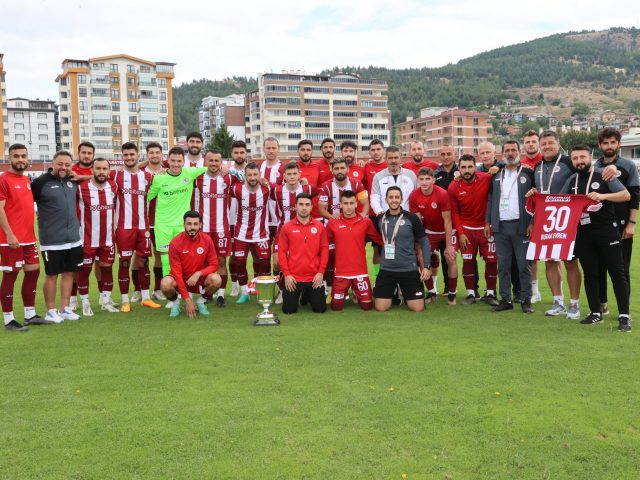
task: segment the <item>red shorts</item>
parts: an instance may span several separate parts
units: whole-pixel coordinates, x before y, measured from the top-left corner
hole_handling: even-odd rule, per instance
[[[360,277],[354,278],[335,277],[333,283],[331,297],[331,310],[342,310],[349,287],[351,287],[354,294],[358,301],[358,304],[362,307],[364,303],[372,303],[372,290],[369,277],[366,275]]]
[[[210,232],[209,234],[213,242],[217,257],[227,257],[231,255],[231,237],[230,232],[220,233]]]
[[[182,278],[187,288],[187,291],[191,293],[200,294],[204,293],[205,291],[204,285],[206,277],[202,275],[194,286],[189,286],[187,283],[188,278]],[[169,275],[175,280],[175,276],[170,273]],[[177,285],[176,290],[177,292]],[[179,296],[179,291],[178,294]]]
[[[83,264],[91,265],[95,259],[102,263],[110,265],[114,263],[114,247],[112,244],[111,246],[89,247],[83,247]]]
[[[466,248],[462,248],[457,241],[453,245],[456,250],[460,249],[462,256],[463,262],[470,262],[474,261],[478,251],[486,263],[493,263],[497,262],[496,252],[496,248],[493,236],[487,238],[484,234],[483,229],[469,229],[463,227],[463,232],[467,237],[469,241]]]
[[[269,241],[257,242],[246,242],[235,238],[234,242],[233,253],[233,257],[238,260],[247,259],[249,253],[250,251],[254,258],[261,259],[269,259],[271,256],[270,243]]]
[[[153,248],[154,252],[156,250],[156,246],[155,233],[154,227],[150,227],[149,229],[150,235],[151,244]]]
[[[151,257],[151,237],[150,230],[146,229],[116,229],[115,236],[115,241],[118,251],[118,255],[122,258],[131,258],[134,253],[139,257]]]
[[[7,246],[0,246],[0,270],[5,271],[16,271],[21,269],[25,265],[39,264],[38,250],[36,244],[29,245],[21,245],[16,248],[11,248]]]

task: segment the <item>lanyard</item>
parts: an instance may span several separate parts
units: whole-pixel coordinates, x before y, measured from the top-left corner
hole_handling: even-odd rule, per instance
[[[590,173],[586,186],[585,190],[585,194],[589,194],[589,189],[594,172],[594,168],[593,165],[590,169]],[[576,175],[575,185],[574,188],[577,195],[578,193],[578,181],[580,174]]]
[[[506,194],[503,188],[503,183],[505,175],[506,167],[503,169],[502,174],[500,178],[500,186],[501,196],[504,196],[509,197],[511,191],[513,187],[516,183],[519,176],[521,172],[523,167],[522,168],[522,164],[517,171]]]
[[[386,218],[386,213],[385,213],[382,220],[383,226],[381,230],[381,234],[383,241],[385,245],[390,245],[388,244],[394,245],[397,234],[401,225],[401,220],[404,218],[402,213],[397,220],[390,240],[389,242],[388,238],[386,234],[387,226],[388,222]]]
[[[554,175],[555,175],[558,164],[561,158],[562,153],[559,153],[554,165],[552,172],[550,176],[548,187],[547,189],[544,188],[543,171],[543,167],[545,163],[544,159],[540,166],[540,182],[541,192],[546,194],[550,193],[550,191]]]

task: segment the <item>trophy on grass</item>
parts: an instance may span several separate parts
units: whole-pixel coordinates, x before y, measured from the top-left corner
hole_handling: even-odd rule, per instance
[[[257,314],[254,326],[270,326],[279,325],[280,323],[275,313],[269,310],[269,307],[274,304],[275,298],[276,286],[278,278],[274,276],[258,276],[253,280],[254,288],[258,303],[263,307],[263,311]]]

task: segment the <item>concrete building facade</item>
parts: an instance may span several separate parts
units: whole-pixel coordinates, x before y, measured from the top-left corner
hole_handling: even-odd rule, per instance
[[[390,140],[390,113],[388,107],[387,82],[382,80],[362,78],[354,74],[311,75],[293,72],[280,74],[270,73],[261,75],[258,80],[258,89],[247,94],[245,102],[247,122],[246,129],[247,142],[253,158],[262,158],[262,145],[265,138],[274,136],[279,142],[282,157],[296,157],[297,143],[303,139],[311,139],[316,150],[324,138],[331,137],[339,144],[346,139],[358,143],[360,156],[366,156],[369,142],[375,138],[388,144]]]
[[[172,81],[174,77],[174,63],[149,61],[123,54],[80,60],[65,59],[62,63],[63,72],[55,79],[59,85],[60,103],[60,131],[62,148],[75,152],[79,143],[83,141],[91,141],[96,147],[96,155],[116,160],[121,158],[120,147],[124,142],[136,142],[143,155],[145,146],[150,142],[160,142],[165,152],[174,145],[172,97]]]
[[[425,155],[431,157],[437,155],[440,148],[446,145],[453,145],[460,155],[471,154],[476,155],[478,151],[478,145],[488,139],[488,114],[456,108],[443,109],[434,107],[421,110],[422,114],[420,118],[409,118],[404,122],[395,125],[395,141],[400,147],[403,154],[408,154],[412,142],[418,140],[423,142],[425,146]]]
[[[200,132],[203,136],[205,144],[209,143],[219,128],[223,125],[227,127],[229,134],[233,136],[235,140],[245,140],[245,96],[241,94],[233,94],[225,97],[219,97],[209,96],[202,99],[199,111],[199,128]]]
[[[24,144],[29,149],[29,158],[33,161],[51,161],[58,148],[58,141],[56,133],[57,110],[54,100],[31,100],[24,98],[12,98],[7,100],[7,123],[9,134],[9,144],[18,143]]]

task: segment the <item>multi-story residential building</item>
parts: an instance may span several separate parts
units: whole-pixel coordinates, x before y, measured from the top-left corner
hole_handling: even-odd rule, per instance
[[[33,161],[46,161],[51,160],[58,147],[56,135],[56,120],[57,114],[55,102],[51,100],[31,100],[24,98],[12,98],[7,101],[9,144],[18,143],[24,144],[29,149],[29,158]]]
[[[425,156],[436,156],[440,148],[445,145],[453,145],[457,150],[459,155],[466,154],[478,154],[478,145],[488,139],[488,114],[456,108],[428,108],[421,110],[420,118],[409,118],[404,122],[395,125],[395,132],[396,142],[400,147],[403,154],[408,154],[411,142],[418,140],[425,144]]]
[[[122,54],[81,60],[66,59],[62,63],[63,72],[55,79],[59,86],[61,143],[63,149],[75,152],[78,144],[86,139],[96,145],[96,155],[119,160],[121,144],[134,141],[140,148],[142,154],[147,143],[154,141],[162,144],[165,151],[174,145],[172,97],[173,63],[149,61]]]
[[[235,140],[245,140],[245,95],[239,94],[233,94],[225,97],[219,97],[209,96],[202,99],[199,111],[199,128],[200,132],[203,136],[205,144],[209,143],[216,132],[222,125],[226,125],[229,134],[233,136]]]
[[[300,139],[310,139],[317,149],[324,138],[331,137],[339,144],[346,139],[358,143],[360,152],[367,152],[370,140],[379,139],[388,145],[390,138],[390,115],[386,93],[388,88],[385,80],[361,78],[354,74],[308,75],[297,73],[262,74],[258,80],[258,89],[246,95],[247,139],[253,158],[262,157],[262,145],[265,138],[274,137],[279,140],[282,157],[294,156]]]
[[[9,141],[8,137],[9,135],[7,123],[8,122],[6,97],[5,74],[3,66],[3,60],[4,54],[0,52],[0,160],[5,159],[8,153]]]

